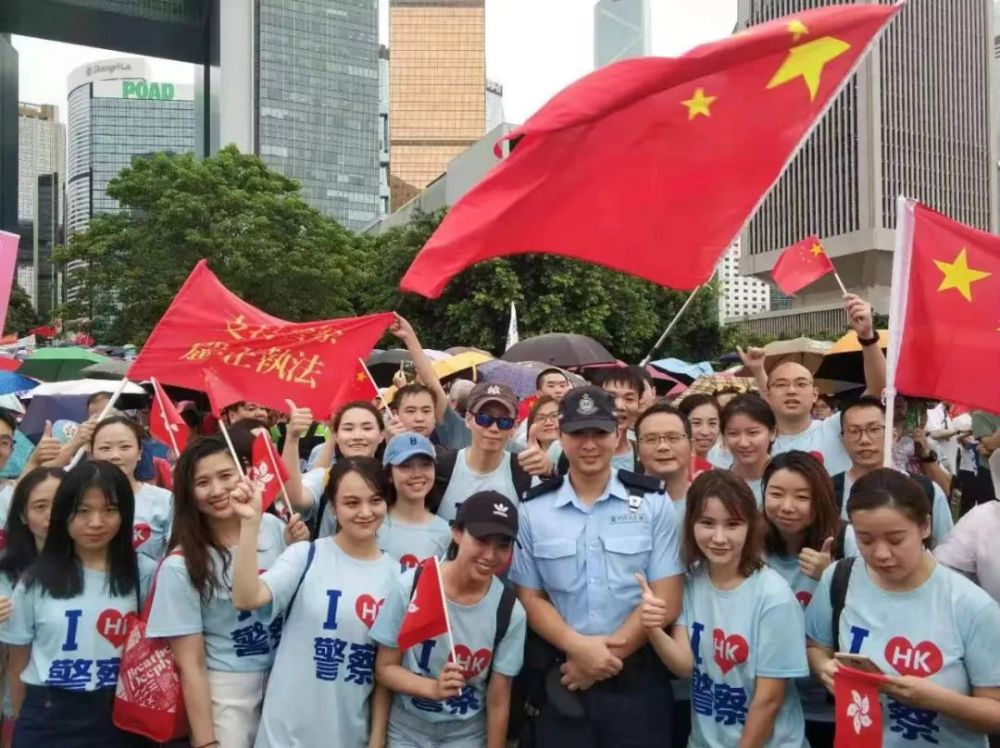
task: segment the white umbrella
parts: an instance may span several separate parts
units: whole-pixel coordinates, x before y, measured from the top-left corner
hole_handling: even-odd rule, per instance
[[[38,395],[52,396],[57,395],[90,395],[101,392],[108,392],[117,387],[115,383],[100,379],[80,379],[57,382],[49,382],[43,383],[21,397],[25,399]],[[147,392],[140,386],[129,381],[122,390],[122,394],[143,395]]]

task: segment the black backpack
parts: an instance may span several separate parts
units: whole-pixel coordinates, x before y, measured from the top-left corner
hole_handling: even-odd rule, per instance
[[[842,558],[836,562],[830,585],[830,599],[832,611],[832,624],[833,648],[834,652],[840,651],[839,642],[839,623],[845,604],[850,578],[856,558]]]

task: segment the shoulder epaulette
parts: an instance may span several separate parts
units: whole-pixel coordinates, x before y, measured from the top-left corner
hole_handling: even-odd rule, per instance
[[[643,493],[656,493],[665,494],[665,485],[664,481],[654,476],[636,473],[622,469],[617,472],[617,476],[619,480],[627,489],[634,490]]]
[[[565,477],[561,475],[550,479],[526,491],[521,498],[521,503],[526,502],[545,494],[560,489]]]

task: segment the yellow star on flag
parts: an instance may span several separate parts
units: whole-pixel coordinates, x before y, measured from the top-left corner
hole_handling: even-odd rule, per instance
[[[366,379],[366,375],[362,372],[358,372],[356,376],[357,381],[360,382],[364,382]]]
[[[819,89],[822,72],[826,64],[847,52],[851,45],[844,41],[833,37],[826,36],[791,48],[786,59],[767,85],[768,90],[789,82],[800,77],[804,79],[810,93],[810,99],[814,101]]]
[[[953,262],[950,263],[934,259],[935,264],[944,275],[941,283],[937,290],[940,292],[951,289],[956,289],[967,301],[972,302],[971,284],[990,276],[990,272],[972,269],[968,267],[967,250],[963,247]]]
[[[717,96],[706,96],[703,88],[698,87],[691,98],[680,103],[688,108],[688,117],[689,121],[700,115],[708,117],[711,115],[710,106],[717,100]]]
[[[820,244],[815,244],[810,250],[812,255],[817,257],[825,253]]]
[[[793,34],[793,42],[798,42],[801,37],[809,33],[808,27],[801,21],[797,19],[792,19],[787,25],[787,30]]]

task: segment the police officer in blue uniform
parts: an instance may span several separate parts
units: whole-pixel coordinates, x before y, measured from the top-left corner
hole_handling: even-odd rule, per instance
[[[527,613],[530,628],[552,653],[535,724],[535,744],[540,748],[662,748],[670,744],[672,695],[667,673],[649,645],[639,617],[641,593],[634,574],[641,572],[675,618],[681,613],[683,569],[679,556],[680,526],[672,504],[657,479],[624,471],[613,472],[611,463],[618,441],[614,399],[600,388],[585,386],[570,391],[560,405],[561,444],[569,464],[568,473],[526,493],[521,507],[521,523],[510,578]]]

